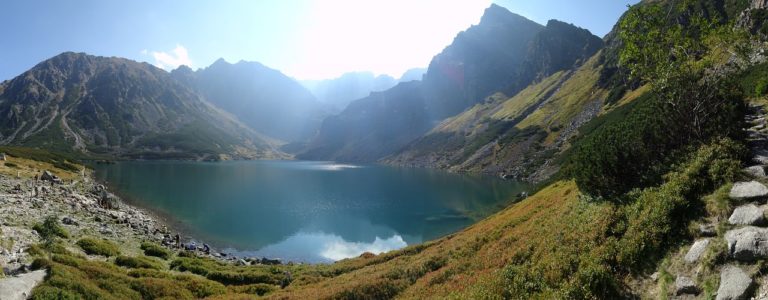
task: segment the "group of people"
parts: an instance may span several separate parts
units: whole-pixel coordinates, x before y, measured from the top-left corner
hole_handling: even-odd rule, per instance
[[[210,254],[211,250],[210,245],[203,243],[202,247],[198,247],[194,241],[187,243],[182,243],[180,234],[176,233],[173,237],[169,234],[165,234],[163,238],[162,244],[169,247],[191,251],[201,251],[206,254]],[[156,229],[156,234],[158,231]]]

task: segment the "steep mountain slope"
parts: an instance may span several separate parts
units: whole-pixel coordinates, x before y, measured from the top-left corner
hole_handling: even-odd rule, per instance
[[[66,152],[83,152],[87,154],[137,158],[217,159],[229,157],[260,158],[276,158],[282,155],[257,134],[208,103],[202,97],[175,80],[166,72],[151,65],[120,58],[110,58],[67,52],[45,61],[19,76],[5,83],[0,99],[0,143],[5,144],[31,146]]]
[[[525,89],[512,98],[500,93],[488,98],[485,103],[479,104],[456,116],[447,119],[433,129],[429,133],[410,144],[397,154],[385,159],[388,164],[450,169],[454,171],[471,171],[534,181],[546,178],[557,170],[557,166],[549,164],[553,157],[568,147],[568,141],[577,134],[579,128],[594,117],[620,106],[603,107],[608,91],[597,84],[603,67],[599,62],[602,54],[598,53],[579,68],[558,72]],[[622,105],[629,103],[641,95],[644,89],[628,93],[618,102]]]
[[[305,140],[314,135],[322,119],[326,114],[322,106],[311,93],[297,82],[278,71],[256,62],[240,62],[232,64],[220,59],[209,67],[193,72],[188,68],[182,67],[172,72],[173,76],[193,90],[199,91],[208,101],[239,118],[242,122],[257,131],[273,138],[288,142]]]
[[[398,150],[413,141],[412,137],[423,134],[444,119],[461,112],[494,93],[500,91],[513,95],[538,78],[544,78],[559,70],[568,69],[585,61],[602,47],[602,41],[585,30],[553,20],[545,27],[512,13],[501,7],[493,5],[486,11],[479,24],[458,35],[452,44],[434,58],[419,88],[414,93],[408,107],[397,108],[386,111],[377,111],[373,106],[364,109],[370,114],[376,114],[376,120],[391,120],[383,127],[376,127],[367,119],[350,116],[358,112],[345,109],[334,121],[346,124],[321,127],[321,132],[298,157],[310,159],[330,159],[356,161],[374,161],[393,152],[377,151],[377,155],[364,154],[367,149],[379,149]],[[427,120],[405,124],[396,122],[412,120],[407,118],[399,118],[396,114],[424,114]],[[343,128],[365,128],[369,130],[358,134],[328,132]],[[377,140],[375,136],[381,136],[380,131],[399,138],[392,140]],[[397,135],[392,128],[403,128],[402,134]],[[364,147],[355,142],[360,140],[368,140]],[[330,144],[335,144],[335,151],[329,151]],[[332,142],[325,139],[331,136],[336,137]],[[395,99],[394,94],[384,98]]]
[[[343,161],[373,161],[392,152],[420,135],[431,126],[421,93],[422,83],[417,80],[405,83],[401,83],[389,90],[377,93],[373,93],[368,97],[352,102],[341,114],[324,119],[320,132],[309,145],[310,150],[298,155],[302,159],[319,159]]]

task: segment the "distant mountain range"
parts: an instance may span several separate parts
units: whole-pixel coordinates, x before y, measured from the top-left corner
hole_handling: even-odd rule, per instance
[[[297,82],[279,71],[267,67],[257,62],[240,62],[232,64],[220,59],[208,67],[194,72],[190,68],[183,66],[172,72],[173,77],[184,83],[191,89],[200,93],[211,103],[236,116],[241,121],[256,131],[276,139],[287,142],[301,141],[313,137],[322,120],[327,114],[325,109],[310,92]]]
[[[327,104],[330,109],[337,113],[345,109],[350,102],[366,97],[372,92],[380,92],[391,88],[400,82],[406,82],[416,80],[420,80],[427,69],[415,68],[406,71],[398,80],[388,75],[380,75],[376,76],[370,72],[354,72],[346,73],[339,77],[334,79],[318,80],[305,80],[300,82],[315,95],[320,102]]]
[[[256,62],[229,63],[221,59],[209,66],[196,71],[184,66],[169,73],[151,65],[120,58],[98,57],[80,53],[65,53],[45,61],[0,86],[0,143],[44,148],[99,157],[121,158],[228,159],[290,158],[360,162],[374,162],[478,172],[518,177],[545,176],[558,167],[550,162],[569,146],[569,140],[580,133],[578,128],[616,103],[625,104],[641,93],[628,93],[638,86],[625,86],[616,63],[615,40],[609,36],[605,42],[586,30],[554,19],[543,26],[496,5],[487,8],[479,23],[458,34],[453,42],[431,60],[428,69],[415,69],[405,72],[400,79],[364,72],[348,73],[336,79],[300,82]]]

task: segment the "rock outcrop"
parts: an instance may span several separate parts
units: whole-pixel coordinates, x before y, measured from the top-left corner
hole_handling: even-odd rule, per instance
[[[736,208],[728,220],[728,223],[734,225],[761,225],[765,223],[765,219],[764,212],[763,208],[757,206],[753,204],[747,204]]]
[[[685,256],[684,260],[688,263],[694,263],[699,260],[706,250],[710,242],[710,239],[702,239],[695,242],[689,250]]]
[[[727,231],[725,236],[728,246],[728,255],[736,259],[743,261],[751,261],[760,258],[768,257],[768,229],[751,226]]]
[[[734,184],[730,191],[729,196],[732,199],[737,200],[741,200],[761,198],[768,196],[768,187],[759,182],[755,181],[751,181],[749,182],[739,182]]]
[[[675,283],[675,295],[694,294],[698,294],[699,290],[695,283],[691,278],[684,276],[677,276]]]
[[[748,299],[754,287],[754,283],[750,276],[739,267],[731,265],[727,265],[721,269],[720,282],[720,286],[717,292],[716,300],[731,300]]]

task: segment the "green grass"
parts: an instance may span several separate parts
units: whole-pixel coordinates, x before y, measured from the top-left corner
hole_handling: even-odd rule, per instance
[[[84,238],[79,240],[76,244],[82,248],[84,252],[90,255],[99,255],[108,257],[115,256],[119,255],[120,253],[118,246],[111,242],[107,240],[92,238]]]

